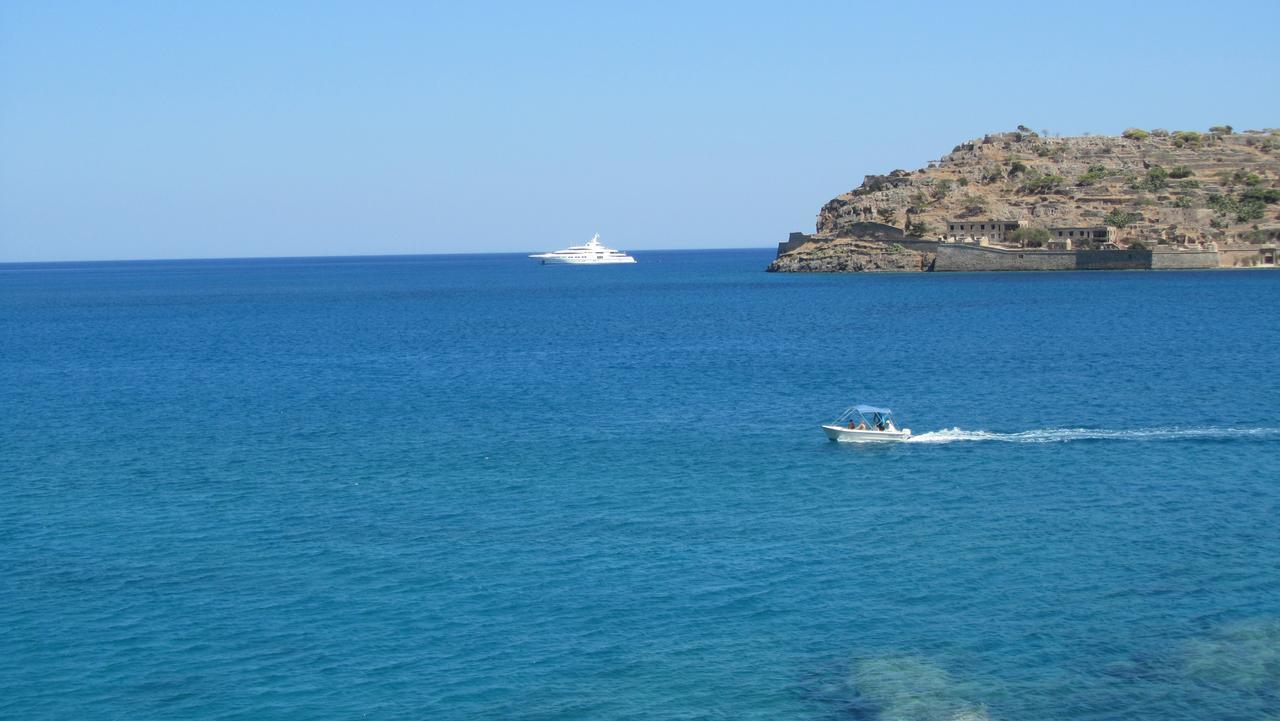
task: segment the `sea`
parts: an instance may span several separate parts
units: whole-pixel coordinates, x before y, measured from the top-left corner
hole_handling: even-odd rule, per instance
[[[1275,721],[1280,705],[1280,271],[767,275],[771,250],[636,252],[636,266],[545,267],[516,254],[0,265],[0,719],[236,719],[984,721]],[[832,444],[818,427],[855,402],[886,406],[916,435],[907,444]]]

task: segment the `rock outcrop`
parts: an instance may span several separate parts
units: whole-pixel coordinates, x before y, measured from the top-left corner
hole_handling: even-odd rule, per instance
[[[771,263],[767,270],[771,272],[907,272],[928,270],[934,259],[934,253],[909,249],[899,244],[841,238],[829,241],[816,241],[807,243],[792,251],[781,255]]]

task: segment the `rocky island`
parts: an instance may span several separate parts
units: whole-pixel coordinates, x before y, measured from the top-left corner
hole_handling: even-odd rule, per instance
[[[1235,131],[1229,126],[1215,126],[1206,132],[1129,129],[1119,136],[1050,137],[1021,126],[1016,131],[992,134],[957,145],[951,152],[922,169],[867,176],[859,187],[832,199],[819,210],[815,234],[792,233],[767,270],[777,272],[1143,269],[1275,266],[1280,228],[1280,129]]]

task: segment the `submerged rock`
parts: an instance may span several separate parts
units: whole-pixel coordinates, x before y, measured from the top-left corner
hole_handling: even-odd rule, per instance
[[[886,721],[992,721],[986,707],[970,698],[973,689],[955,679],[943,668],[923,658],[908,656],[867,659],[859,662],[854,667],[850,680],[856,691],[878,709],[877,718]]]
[[[1187,672],[1195,678],[1215,684],[1271,693],[1280,692],[1280,618],[1256,618],[1231,623],[1216,629],[1211,634],[1189,641],[1185,650],[1185,665]]]

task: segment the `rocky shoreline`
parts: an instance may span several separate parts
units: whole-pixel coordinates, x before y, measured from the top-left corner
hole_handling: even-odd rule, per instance
[[[909,249],[898,243],[847,238],[828,240],[815,240],[776,258],[767,268],[767,272],[917,272],[931,270],[935,257],[934,253]]]

